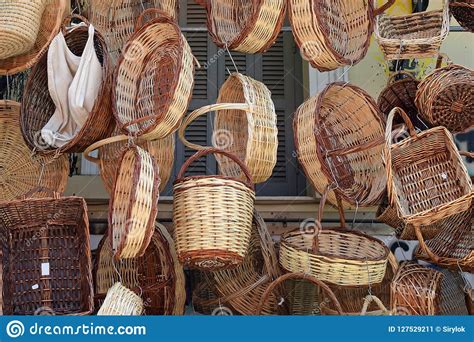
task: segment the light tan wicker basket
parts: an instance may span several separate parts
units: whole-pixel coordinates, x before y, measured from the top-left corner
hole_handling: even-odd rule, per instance
[[[277,119],[275,109],[270,92],[264,84],[242,74],[234,73],[225,82],[219,92],[217,104],[203,107],[193,112],[184,119],[179,131],[179,137],[186,146],[198,150],[209,148],[190,143],[185,137],[185,129],[199,116],[212,111],[216,111],[213,136],[213,146],[234,154],[246,164],[253,179],[254,183],[262,183],[270,178],[277,160],[278,136]],[[238,165],[225,156],[216,156],[220,172],[224,175],[243,179],[245,176]]]
[[[105,299],[97,314],[99,316],[137,316],[142,314],[144,308],[143,301],[139,295],[128,289],[118,282],[113,285],[108,291]]]

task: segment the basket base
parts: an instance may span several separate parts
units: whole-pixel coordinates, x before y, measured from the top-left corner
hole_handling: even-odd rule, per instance
[[[180,262],[192,269],[197,269],[205,271],[216,271],[230,269],[234,268],[241,264],[244,257],[234,252],[212,249],[207,249],[205,250],[197,250],[185,252],[178,255]]]

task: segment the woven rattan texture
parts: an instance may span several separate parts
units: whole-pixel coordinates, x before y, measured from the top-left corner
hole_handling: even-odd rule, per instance
[[[134,316],[141,315],[144,309],[143,305],[143,301],[140,296],[125,287],[121,283],[117,283],[108,290],[107,295],[104,301],[97,314],[99,316],[103,315],[108,316]]]
[[[450,3],[450,12],[462,27],[470,32],[474,32],[474,0],[452,0]]]

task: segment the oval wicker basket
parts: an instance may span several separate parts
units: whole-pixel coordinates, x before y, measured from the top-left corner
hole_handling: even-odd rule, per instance
[[[433,126],[444,126],[449,130],[454,133],[466,131],[474,127],[474,71],[465,67],[458,65],[449,65],[440,69],[441,56],[438,60],[437,68],[420,83],[416,95],[416,106],[418,107],[420,117]]]
[[[332,83],[317,95],[310,98],[297,109],[293,124],[295,145],[299,161],[307,177],[311,182],[318,193],[323,193],[328,184],[335,184],[337,188],[337,195],[341,196],[344,201],[343,207],[347,207],[348,203],[360,206],[367,206],[378,204],[386,187],[386,177],[383,164],[380,157],[383,149],[384,121],[382,114],[373,100],[365,91],[353,85],[342,83]],[[328,197],[329,203],[337,205],[336,195],[331,192]]]
[[[97,314],[99,316],[137,316],[142,314],[144,307],[144,303],[140,296],[135,293],[124,286],[120,282],[116,282],[108,291],[106,297]]]
[[[375,30],[375,36],[377,41],[387,60],[394,60],[418,58],[437,56],[442,43],[449,33],[450,22],[449,5],[449,0],[443,0],[443,9],[421,12],[405,15],[395,16],[383,15],[376,17]]]
[[[177,129],[182,118],[185,114],[191,98],[194,82],[194,57],[190,48],[180,29],[174,22],[164,14],[143,24],[146,15],[162,13],[155,9],[148,9],[139,16],[135,32],[127,42],[115,70],[112,95],[113,107],[113,112],[120,129],[127,135],[142,136],[147,139],[154,139],[166,137]]]
[[[443,127],[436,127],[417,134],[406,113],[401,108],[396,108],[391,111],[388,120],[386,130],[386,144],[383,157],[387,174],[387,191],[390,204],[395,207],[401,219],[407,224],[412,224],[416,226],[429,225],[455,214],[468,210],[471,206],[471,202],[474,195],[472,188],[472,182],[451,134]],[[392,123],[396,114],[401,115],[408,128],[410,137],[392,145]]]
[[[88,147],[83,154],[86,159],[99,165],[101,177],[106,190],[110,194],[112,193],[118,168],[120,164],[120,157],[130,142],[130,138],[120,134],[116,128],[112,137],[99,141]],[[172,134],[162,139],[150,140],[144,140],[138,139],[136,142],[139,147],[148,152],[158,165],[158,172],[161,180],[159,188],[159,191],[164,190],[167,184],[173,170],[175,146],[175,135]],[[97,149],[99,150],[99,157],[92,157],[91,152]]]
[[[154,222],[157,216],[160,178],[156,162],[149,153],[139,147],[135,146],[124,151],[121,158],[112,195],[109,202],[109,233],[115,258],[131,258],[143,256],[153,234]]]
[[[95,52],[102,66],[102,82],[92,110],[79,132],[67,143],[60,148],[52,147],[41,138],[41,130],[52,117],[56,107],[50,95],[48,85],[48,53],[44,54],[32,70],[28,78],[23,97],[20,122],[23,136],[29,148],[42,154],[82,152],[91,144],[110,135],[113,128],[113,117],[111,113],[110,86],[110,67],[106,45],[100,33],[95,30],[94,39]],[[65,19],[63,26],[64,37],[70,51],[77,56],[81,55],[88,39],[88,25],[77,26],[70,29],[66,29],[67,24],[74,18],[78,18],[87,24],[89,22],[84,18],[74,15]]]
[[[461,26],[465,29],[471,32],[474,32],[474,0],[452,0],[449,5],[450,7],[450,12]]]
[[[126,42],[133,33],[136,19],[144,9],[152,8],[156,8],[164,12],[171,18],[176,21],[178,17],[179,0],[144,0],[140,1],[134,0],[90,0],[89,7],[89,18],[91,22],[104,36],[109,52],[112,65],[116,65],[117,61]]]
[[[340,228],[330,229],[322,229],[321,225],[324,206],[329,189],[327,189],[321,199],[317,219],[315,223],[314,232],[299,229],[282,234],[281,239],[279,260],[282,267],[289,272],[303,272],[311,275],[325,282],[337,285],[356,286],[362,286],[381,283],[385,276],[389,254],[389,250],[381,241],[360,232],[346,230],[342,210],[340,210],[340,217],[341,221]]]
[[[0,200],[12,200],[28,192],[37,186],[44,187],[59,192],[63,192],[67,183],[69,172],[69,163],[67,155],[55,156],[32,156],[31,152],[24,141],[18,124],[20,116],[20,103],[11,101],[0,101],[0,145],[3,149],[0,155]]]
[[[207,24],[209,33],[215,44],[221,48],[226,48],[248,54],[259,53],[265,52],[273,45],[277,38],[283,25],[286,9],[286,0],[255,0],[247,1],[225,0],[212,0],[204,1],[198,0],[196,2],[206,8],[207,14]]]
[[[226,81],[220,89],[217,104],[203,107],[193,112],[184,119],[179,131],[179,136],[182,142],[190,148],[198,150],[209,148],[190,143],[185,137],[185,129],[199,116],[212,111],[216,111],[214,123],[213,143],[214,147],[224,150],[237,156],[248,168],[254,183],[262,183],[270,178],[277,160],[278,137],[277,118],[270,91],[264,84],[244,75],[234,72]],[[220,173],[227,176],[243,179],[245,176],[239,166],[230,159],[223,156],[216,156],[219,166]]]
[[[342,0],[332,1],[330,6],[327,1],[319,0],[289,0],[289,17],[293,34],[298,45],[302,56],[314,67],[321,71],[333,70],[346,65],[354,65],[364,58],[368,50],[374,25],[374,17],[382,13],[393,4],[396,0],[388,0],[384,5],[377,9],[373,8],[373,1],[352,1]]]
[[[140,293],[144,303],[144,315],[183,315],[186,296],[185,289],[185,279],[182,265],[178,261],[173,241],[166,228],[161,223],[156,223],[154,232],[150,243],[142,257],[118,260],[114,260],[110,239],[108,235],[104,236],[99,244],[94,265],[95,302],[97,306],[101,306],[107,291],[114,283],[119,281],[128,288]]]
[[[41,17],[39,20],[39,27],[34,42],[30,48],[21,54],[2,59],[0,59],[0,75],[12,75],[23,71],[33,66],[42,56],[47,50],[50,43],[59,31],[66,11],[67,4],[67,0],[41,0],[44,3]],[[20,20],[27,19],[27,25],[21,27],[22,35],[24,35],[24,31],[31,28],[31,23],[36,20],[36,14],[32,17],[28,16],[23,7],[16,10],[21,14],[14,17]],[[4,13],[5,6],[9,6],[15,2],[14,8],[21,2],[17,1],[2,1],[0,8],[2,13]],[[22,5],[34,3],[30,0],[21,0]],[[0,19],[0,27],[3,27],[5,18],[3,14]],[[3,31],[0,35],[4,35]]]
[[[248,250],[251,234],[255,195],[252,179],[246,166],[236,157],[230,153],[213,148],[200,151],[187,160],[183,165],[174,184],[173,193],[174,197],[173,210],[173,219],[175,226],[174,237],[179,258],[182,263],[193,268],[213,271],[232,268],[241,264]],[[187,168],[196,160],[211,153],[224,155],[235,161],[242,169],[247,178],[246,182],[231,177],[219,176],[202,176],[184,177]]]

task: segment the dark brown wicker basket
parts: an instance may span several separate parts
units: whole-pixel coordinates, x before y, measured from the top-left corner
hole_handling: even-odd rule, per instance
[[[54,197],[37,199],[23,199],[0,203],[0,237],[2,253],[3,275],[3,315],[84,315],[93,311],[93,300],[91,256],[89,242],[89,227],[87,209],[85,199],[78,197],[61,197],[55,192]],[[47,189],[39,188],[34,191],[44,191]]]
[[[474,32],[474,0],[452,0],[450,4],[450,12],[461,26],[465,29],[471,32]]]
[[[41,130],[54,114],[56,106],[50,96],[48,86],[47,53],[43,55],[30,74],[25,89],[22,104],[20,121],[22,133],[26,143],[31,149],[40,153],[63,153],[82,152],[91,144],[110,135],[114,127],[110,94],[111,76],[109,58],[106,45],[101,34],[96,29],[94,39],[95,51],[103,69],[101,86],[93,108],[82,128],[74,138],[60,148],[51,146],[43,140],[40,134]],[[69,22],[78,16],[67,17],[63,24],[63,34],[69,49],[77,56],[81,55],[88,38],[88,26],[77,26],[70,29],[65,29]],[[88,23],[86,19],[79,17],[83,21]]]

